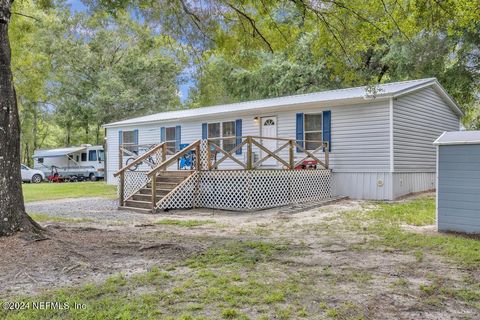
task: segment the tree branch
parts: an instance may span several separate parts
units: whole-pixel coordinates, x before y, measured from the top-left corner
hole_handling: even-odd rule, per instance
[[[271,53],[275,52],[274,51],[271,45],[267,40],[256,26],[256,23],[254,19],[249,16],[244,12],[233,6],[232,4],[228,3],[227,5],[232,9],[240,16],[246,19],[250,24],[253,29],[254,33],[258,34],[261,38],[263,42],[267,45]]]

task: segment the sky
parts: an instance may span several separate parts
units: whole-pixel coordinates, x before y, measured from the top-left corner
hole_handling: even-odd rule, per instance
[[[182,75],[184,77],[188,80],[187,81],[179,86],[179,93],[180,101],[183,103],[188,99],[189,91],[194,85],[194,82],[191,75],[193,69],[191,68],[184,70],[184,71]],[[71,13],[72,12],[84,12],[88,9],[87,8],[80,0],[66,0],[66,4],[70,6]]]

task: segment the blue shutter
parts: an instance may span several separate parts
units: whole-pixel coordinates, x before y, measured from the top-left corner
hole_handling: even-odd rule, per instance
[[[327,141],[329,146],[329,153],[331,150],[331,111],[325,111],[323,113],[323,117],[322,136],[323,141]]]
[[[175,149],[177,153],[181,148],[180,149],[181,141],[181,126],[179,125],[178,124],[175,128],[175,139],[176,137],[175,148]]]
[[[161,143],[165,142],[165,127],[161,127],[160,130],[160,141]]]
[[[203,123],[202,126],[202,139],[207,139],[208,131],[207,123]]]
[[[119,135],[119,145],[120,147],[123,143],[123,131],[121,130],[118,131]]]
[[[300,146],[304,147],[304,141],[303,143],[304,137],[304,114],[302,113],[297,113],[296,116],[296,141]],[[297,152],[300,152],[300,150],[297,146]]]
[[[236,139],[236,145],[237,145],[241,144],[242,140],[242,119],[238,119],[235,121]],[[242,154],[242,148],[241,148],[236,151],[237,156]]]

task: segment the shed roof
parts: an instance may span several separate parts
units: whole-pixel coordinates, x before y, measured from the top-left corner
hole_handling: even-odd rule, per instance
[[[57,157],[61,157],[80,151],[86,150],[86,147],[72,147],[68,148],[64,148],[43,150],[35,150],[34,154],[31,158],[44,158]]]
[[[436,145],[450,145],[473,144],[480,144],[480,131],[456,131],[452,132],[445,132],[433,143]]]
[[[305,94],[289,96],[245,102],[182,110],[165,112],[155,114],[111,123],[104,125],[104,127],[115,127],[139,124],[179,120],[183,119],[204,117],[228,113],[241,112],[247,112],[251,110],[265,110],[276,108],[288,108],[294,105],[299,105],[315,103],[323,103],[346,104],[356,100],[363,101],[373,101],[377,98],[384,98],[395,97],[429,86],[434,86],[437,90],[444,98],[457,115],[462,116],[462,112],[456,103],[447,93],[435,78],[422,79],[382,84],[376,85],[376,92],[374,96],[367,94],[367,86],[356,87]]]

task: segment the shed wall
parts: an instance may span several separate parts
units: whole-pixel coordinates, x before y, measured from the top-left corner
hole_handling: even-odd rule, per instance
[[[438,227],[439,231],[452,231],[472,233],[480,233],[480,145],[440,145],[438,151],[438,185],[437,193],[438,205],[437,209]]]

